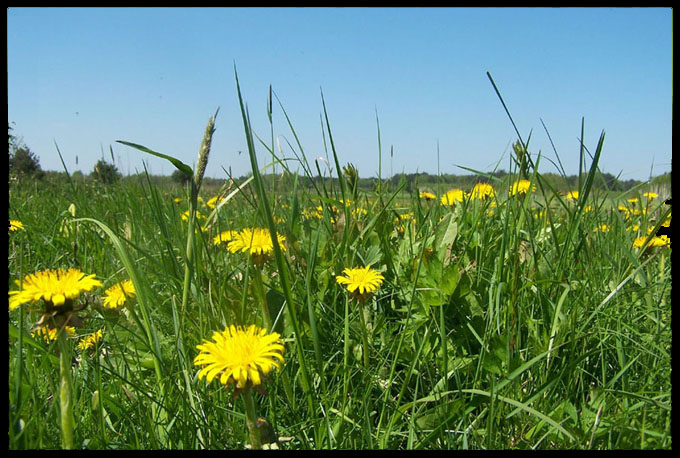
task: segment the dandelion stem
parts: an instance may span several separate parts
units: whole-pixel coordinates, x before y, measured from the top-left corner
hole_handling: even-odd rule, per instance
[[[253,276],[255,291],[257,296],[261,303],[262,312],[263,320],[268,332],[272,332],[272,322],[265,296],[264,291],[261,268],[252,263]]]
[[[248,427],[251,449],[256,450],[261,449],[261,443],[260,432],[256,425],[257,417],[255,407],[255,403],[251,391],[246,389],[243,394],[246,411],[247,429]]]
[[[368,333],[364,313],[364,309],[363,305],[359,300],[358,306],[362,335],[362,340],[363,352],[362,350],[364,366],[367,371],[369,368],[369,356]]]
[[[60,406],[62,441],[62,449],[73,449],[74,445],[73,432],[74,425],[72,399],[71,370],[71,353],[65,330],[61,329],[58,332],[58,337],[60,368]]]

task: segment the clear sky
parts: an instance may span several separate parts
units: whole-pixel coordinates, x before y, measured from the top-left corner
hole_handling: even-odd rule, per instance
[[[309,160],[326,155],[321,127],[322,90],[340,163],[354,163],[363,178],[379,175],[378,118],[382,147],[382,174],[415,172],[469,174],[458,166],[480,170],[509,169],[511,146],[517,136],[485,72],[491,73],[525,141],[531,131],[530,152],[543,154],[541,172],[557,172],[555,154],[541,121],[545,124],[568,175],[578,172],[580,121],[585,118],[585,145],[593,154],[602,130],[606,135],[600,169],[626,179],[642,179],[670,171],[672,154],[672,10],[668,8],[345,8],[198,8],[194,9],[126,8],[9,8],[7,14],[8,121],[14,132],[39,158],[43,170],[64,170],[57,152],[57,145],[69,170],[89,174],[99,158],[111,162],[110,146],[118,169],[124,174],[142,172],[145,164],[151,173],[169,175],[174,169],[170,163],[115,142],[121,140],[138,143],[194,166],[207,119],[219,109],[207,176],[226,179],[229,168],[237,178],[251,171],[234,77],[235,65],[255,133],[269,144],[272,138],[265,108],[270,84],[290,118]],[[284,156],[293,158],[294,137],[275,98],[273,123]],[[257,145],[260,167],[271,161],[262,145]]]

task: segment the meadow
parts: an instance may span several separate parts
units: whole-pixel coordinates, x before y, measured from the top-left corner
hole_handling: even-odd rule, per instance
[[[245,103],[240,101],[253,175],[241,183],[227,180],[218,189],[201,186],[217,115],[209,119],[195,169],[153,149],[153,145],[121,144],[167,160],[191,177],[186,186],[158,186],[149,179],[109,185],[67,179],[58,185],[22,180],[10,183],[8,249],[9,333],[9,449],[233,449],[256,448],[305,449],[671,449],[671,240],[656,233],[670,222],[669,190],[644,183],[624,193],[612,192],[601,178],[598,162],[605,145],[604,133],[590,150],[584,139],[578,154],[583,167],[576,188],[555,189],[538,171],[541,155],[529,154],[529,147],[520,137],[514,146],[510,173],[502,179],[480,172],[476,186],[459,190],[395,186],[377,176],[373,191],[358,190],[358,170],[342,164],[324,103],[323,130],[332,175],[322,175],[318,162],[310,163],[282,104],[281,116],[295,141],[283,158],[273,142],[255,135]],[[273,102],[270,92],[269,125],[260,130],[273,133]],[[257,164],[256,148],[272,157],[268,164]],[[264,331],[244,336],[251,324]],[[277,166],[276,179],[262,179]]]

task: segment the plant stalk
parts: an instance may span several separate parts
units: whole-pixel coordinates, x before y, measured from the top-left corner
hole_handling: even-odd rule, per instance
[[[71,365],[71,350],[68,342],[66,333],[64,329],[58,330],[58,338],[60,369],[60,392],[59,396],[60,402],[61,429],[62,437],[62,448],[69,450],[74,449],[74,439],[73,434],[74,424],[72,398]]]

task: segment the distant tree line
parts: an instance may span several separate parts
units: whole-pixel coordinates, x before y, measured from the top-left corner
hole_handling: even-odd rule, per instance
[[[511,178],[506,171],[502,169],[483,175],[470,174],[460,175],[443,173],[435,175],[424,172],[394,175],[388,178],[384,178],[380,184],[382,189],[397,189],[400,185],[408,193],[424,190],[429,190],[458,188],[468,190],[477,183],[482,182],[496,183],[499,179],[508,182]],[[28,178],[39,180],[58,180],[67,177],[65,172],[42,171],[38,158],[23,141],[12,134],[12,127],[8,123],[9,151],[9,181]],[[151,176],[140,174],[123,177],[113,162],[109,163],[102,158],[95,165],[91,173],[87,177],[80,171],[73,172],[69,178],[82,181],[89,180],[105,184],[113,184],[121,181],[136,180],[141,176],[157,185],[185,185],[192,177],[176,169],[170,176]],[[378,189],[378,177],[362,178],[354,165],[348,163],[343,169],[343,175],[346,182],[350,184],[350,192],[354,194],[359,191],[369,192]],[[627,191],[643,182],[634,179],[622,180],[610,173],[601,172],[593,185],[599,188],[619,192]],[[578,175],[562,175],[554,173],[541,173],[542,178],[555,189],[563,191],[577,189],[579,180]],[[288,189],[292,184],[295,177],[290,175],[267,174],[262,176],[264,183],[274,189]],[[338,186],[338,176],[328,177],[298,175],[297,179],[298,185],[309,188],[317,187],[321,181]],[[666,173],[653,178],[651,184],[655,185],[670,186],[670,174]],[[204,187],[220,187],[226,180],[205,177]],[[249,178],[249,174],[237,178],[232,176],[236,184],[241,184]]]

